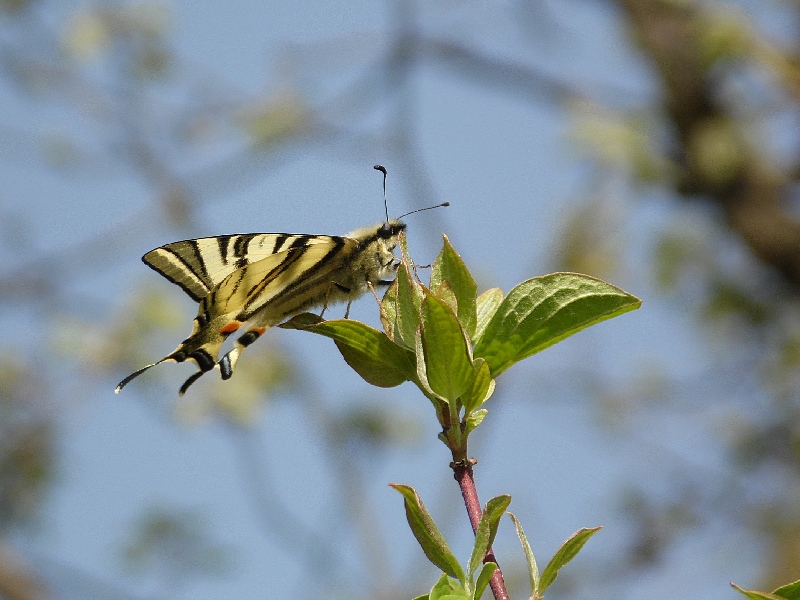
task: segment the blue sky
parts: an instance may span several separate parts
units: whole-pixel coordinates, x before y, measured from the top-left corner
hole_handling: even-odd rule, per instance
[[[570,135],[569,105],[526,99],[478,84],[436,65],[417,69],[406,90],[415,160],[429,176],[435,201],[451,201],[451,208],[408,217],[410,248],[419,264],[433,259],[444,231],[485,288],[505,288],[552,269],[551,246],[564,225],[566,211],[593,193],[613,197],[626,225],[616,235],[629,257],[613,282],[646,300],[641,310],[586,331],[502,376],[485,426],[472,437],[481,500],[506,492],[543,561],[580,526],[606,526],[586,547],[587,556],[606,560],[624,546],[625,520],[618,510],[620,488],[650,478],[655,490],[669,482],[671,471],[698,463],[714,472],[720,460],[704,432],[714,420],[700,409],[686,416],[692,426],[657,413],[645,422],[634,414],[604,429],[596,427],[604,412],[575,396],[575,389],[559,377],[577,364],[619,382],[654,364],[668,375],[695,377],[707,367],[706,349],[686,312],[657,298],[648,275],[648,241],[673,218],[676,208],[658,193],[629,186],[624,173],[609,173],[605,189]],[[123,372],[99,378],[73,364],[42,365],[42,376],[53,387],[61,437],[57,481],[37,528],[19,533],[17,543],[61,588],[58,598],[80,597],[69,590],[83,573],[116,584],[136,598],[164,597],[156,584],[122,572],[118,553],[144,507],[161,506],[197,511],[213,538],[231,551],[228,576],[194,581],[179,598],[278,598],[276,577],[284,591],[320,592],[303,580],[303,564],[260,533],[237,449],[242,435],[259,449],[276,494],[312,527],[327,528],[325,493],[309,482],[329,477],[320,448],[308,443],[302,406],[285,400],[269,405],[252,432],[241,434],[219,421],[184,427],[169,418],[173,397],[189,368],[165,364],[150,386],[135,381],[118,397],[111,392]],[[99,153],[90,156],[89,169],[46,169],[37,159],[38,141],[53,136],[83,137],[91,149],[105,132],[86,115],[53,101],[24,95],[6,81],[0,86],[7,142],[0,145],[0,210],[23,223],[32,254],[59,252],[110,230],[136,231],[120,237],[124,258],[77,273],[56,310],[103,323],[141,286],[158,287],[184,308],[186,333],[195,309],[179,290],[143,266],[138,257],[159,244],[194,236],[257,231],[341,234],[383,218],[381,181],[372,164],[387,166],[389,211],[395,216],[421,206],[420,182],[391,146],[397,104],[388,100],[345,125],[354,137],[288,149],[247,169],[230,168],[218,179],[207,169],[236,145],[227,136],[185,156],[163,147],[164,160],[193,193],[197,209],[193,223],[180,230],[165,223],[153,188],[135,170]],[[384,53],[396,22],[388,2],[252,2],[236,4],[213,2],[168,4],[171,47],[204,95],[253,106],[294,84],[313,106],[323,106]],[[446,39],[461,41],[499,59],[532,66],[620,109],[642,105],[656,94],[646,67],[634,55],[615,14],[603,3],[563,1],[541,14],[513,2],[432,3],[419,10],[420,29]],[[397,580],[415,575],[420,553],[406,527],[400,497],[386,486],[393,481],[415,486],[444,526],[460,557],[468,558],[470,534],[444,448],[436,439],[431,406],[408,385],[392,390],[372,390],[342,363],[332,344],[294,332],[275,331],[262,342],[288,348],[334,408],[362,398],[400,408],[423,421],[425,441],[365,461],[368,496],[379,506],[383,536],[394,540],[389,554]],[[708,532],[676,547],[667,566],[614,593],[622,598],[728,597],[727,581],[754,575],[743,532],[728,532],[724,551]],[[0,318],[10,348],[47,343],[51,329],[26,306],[16,306]],[[522,560],[512,527],[506,522],[496,545],[501,561]],[[174,108],[186,101],[172,89],[155,89],[153,105]],[[355,306],[353,317],[375,323],[374,301],[366,297]],[[24,257],[7,250],[0,255],[4,270],[25,264]],[[180,331],[149,355],[157,360],[182,340]],[[57,27],[63,26],[62,14],[46,13]],[[674,572],[702,574],[674,578]]]

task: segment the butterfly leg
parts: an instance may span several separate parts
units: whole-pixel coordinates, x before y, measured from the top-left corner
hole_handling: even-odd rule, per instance
[[[253,327],[237,339],[234,344],[234,348],[232,349],[220,359],[219,364],[222,380],[228,380],[232,375],[239,356],[243,350],[257,340],[267,329],[267,327]]]
[[[351,294],[352,289],[335,282],[331,285],[334,286],[341,292],[345,294]],[[349,314],[353,299],[351,297],[348,301],[345,314],[343,319],[349,319]],[[327,296],[326,298],[325,308],[327,308]],[[330,288],[329,286],[328,295],[330,294]],[[322,317],[322,314],[319,316]]]
[[[333,286],[339,286],[334,282],[329,282],[326,289],[325,298],[322,309],[319,315],[320,318],[322,319],[328,307],[328,302],[330,295],[331,290]]]
[[[373,282],[367,281],[367,284],[368,288],[380,306],[381,301],[372,283]],[[384,282],[381,281],[378,282],[381,286]]]

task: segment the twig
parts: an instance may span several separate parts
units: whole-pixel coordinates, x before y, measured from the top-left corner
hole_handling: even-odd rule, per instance
[[[475,533],[481,520],[482,512],[474,480],[473,469],[474,460],[453,464],[454,477],[459,484],[473,531]],[[493,562],[499,566],[491,577],[490,584],[495,600],[509,600],[503,576],[497,560],[491,547],[489,548],[483,562]]]

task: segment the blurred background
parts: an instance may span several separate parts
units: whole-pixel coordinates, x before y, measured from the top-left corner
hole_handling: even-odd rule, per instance
[[[430,404],[409,384],[388,390],[372,389],[345,365],[331,341],[297,331],[272,330],[246,352],[230,382],[206,375],[181,399],[176,392],[194,366],[161,364],[114,396],[113,387],[128,373],[169,353],[189,332],[197,308],[188,296],[139,262],[140,255],[168,241],[226,233],[275,232],[340,234],[384,219],[381,177],[371,166],[387,166],[390,215],[449,200],[453,206],[408,217],[410,253],[419,265],[434,259],[445,232],[485,290],[561,269],[599,276],[645,300],[642,309],[582,332],[501,376],[484,425],[471,437],[481,500],[507,492],[541,563],[577,528],[605,525],[547,594],[555,598],[737,598],[729,582],[767,590],[800,578],[800,65],[800,3],[793,0],[508,0],[222,2],[1,0],[0,13],[0,597],[11,600],[284,598],[403,599],[426,593],[438,577],[409,532],[395,481],[416,487],[461,560],[469,557],[472,535]],[[505,520],[494,547],[515,599],[529,596],[523,556],[510,522]],[[378,324],[373,297],[355,304],[350,317]]]

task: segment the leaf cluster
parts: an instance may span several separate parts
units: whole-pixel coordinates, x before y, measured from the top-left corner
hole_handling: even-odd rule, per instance
[[[443,247],[431,268],[430,283],[425,286],[408,254],[405,239],[401,238],[402,255],[396,277],[380,303],[382,331],[349,319],[325,321],[315,315],[304,312],[282,326],[307,330],[333,339],[346,362],[367,382],[380,387],[393,387],[410,380],[432,402],[442,429],[440,439],[452,450],[455,462],[466,460],[467,437],[484,419],[486,411],[482,406],[493,395],[496,377],[515,364],[591,325],[638,308],[642,301],[620,289],[596,278],[574,273],[557,273],[529,279],[516,286],[506,295],[497,287],[478,295],[475,280],[445,235]]]
[[[367,382],[380,387],[393,387],[410,380],[433,405],[442,430],[439,436],[452,452],[454,472],[471,472],[471,462],[467,454],[467,438],[488,413],[483,406],[495,390],[495,379],[514,364],[591,325],[639,307],[641,300],[603,281],[576,273],[556,273],[523,281],[506,295],[497,287],[478,295],[476,282],[445,235],[442,249],[431,268],[430,283],[423,284],[408,253],[404,237],[400,241],[402,254],[395,279],[380,302],[382,331],[350,319],[327,321],[306,312],[285,323],[283,327],[307,330],[333,339],[346,362]],[[475,542],[466,569],[460,565],[414,488],[406,485],[391,484],[403,496],[408,524],[427,558],[443,572],[429,593],[414,600],[479,600],[489,584],[502,586],[502,576],[490,550],[501,519],[512,499],[505,494],[489,501],[479,518],[474,518]],[[539,600],[560,572],[599,528],[579,530],[562,545],[540,575],[531,547],[516,517],[510,513],[524,550],[530,576],[531,599]],[[458,477],[463,493],[478,498],[473,484]]]
[[[475,533],[475,540],[466,571],[462,567],[443,537],[416,491],[410,486],[395,484],[391,486],[403,495],[407,519],[414,535],[429,560],[444,572],[429,593],[413,600],[480,600],[498,565],[490,561],[483,562],[496,536],[500,520],[511,502],[511,497],[507,495],[496,496],[487,503]],[[529,573],[532,600],[540,600],[548,588],[556,579],[560,570],[574,558],[592,535],[601,529],[600,527],[581,529],[564,542],[540,574],[530,545],[516,516],[509,512],[524,550]]]

